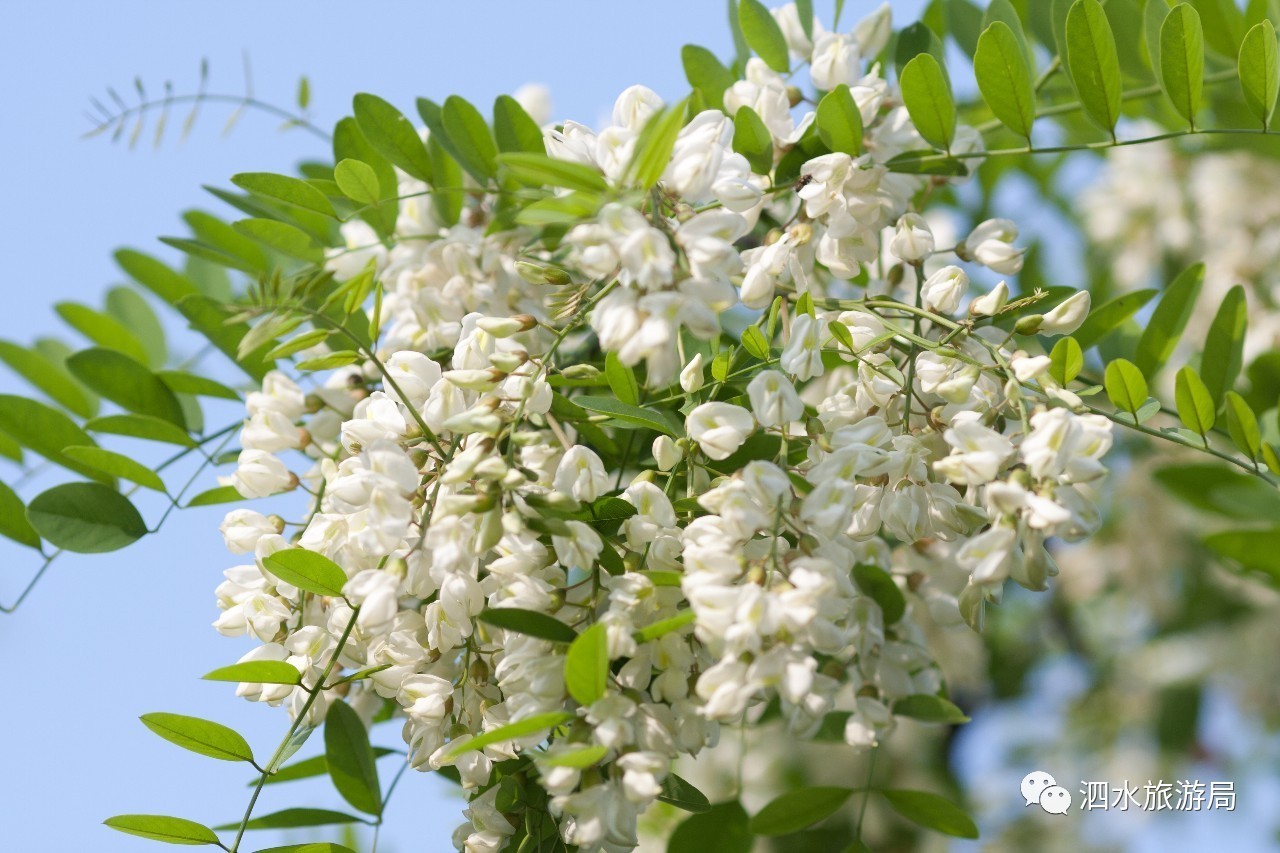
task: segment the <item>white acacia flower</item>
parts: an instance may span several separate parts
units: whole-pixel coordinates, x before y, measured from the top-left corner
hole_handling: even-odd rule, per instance
[[[801,417],[804,411],[803,405],[791,382],[780,372],[773,370],[765,370],[756,375],[748,385],[747,390],[755,419],[763,427],[772,427],[785,425]]]
[[[742,445],[755,426],[751,413],[739,406],[721,402],[703,403],[690,412],[686,419],[686,428],[689,435],[706,455],[714,460],[725,460]]]

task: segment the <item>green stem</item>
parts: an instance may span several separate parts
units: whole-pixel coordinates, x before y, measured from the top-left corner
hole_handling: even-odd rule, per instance
[[[302,687],[308,695],[307,699],[262,772],[254,789],[232,845],[229,849],[231,853],[236,853],[249,823],[258,798],[270,775],[278,771],[277,764],[281,759],[297,731],[306,719],[308,713],[336,665],[342,651],[356,623],[361,608],[356,606],[332,654],[324,671],[311,688]]]

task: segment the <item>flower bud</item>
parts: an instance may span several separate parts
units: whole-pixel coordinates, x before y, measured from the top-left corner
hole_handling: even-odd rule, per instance
[[[1032,314],[1020,318],[1016,323],[1014,329],[1017,334],[1022,335],[1034,335],[1039,331],[1044,320],[1044,315],[1040,314]]]
[[[491,369],[457,369],[443,372],[443,379],[458,387],[469,390],[482,391],[492,390],[506,375],[500,371]]]
[[[949,265],[938,270],[928,277],[922,286],[921,296],[924,308],[943,314],[950,314],[955,311],[969,284],[969,279],[966,273],[957,266]]]
[[[898,221],[894,235],[890,243],[890,249],[897,258],[910,263],[920,262],[929,257],[934,251],[934,238],[930,228],[922,216],[915,213],[905,213]]]
[[[526,260],[520,260],[515,263],[516,272],[526,281],[532,284],[547,284],[557,286],[570,284],[573,280],[567,271],[557,266]]]
[[[515,352],[496,352],[489,356],[489,362],[496,368],[508,374],[512,373],[528,361],[528,355],[523,351]]]
[[[1089,291],[1079,291],[1043,316],[1043,321],[1040,327],[1040,333],[1050,335],[1064,335],[1072,333],[1083,323],[1089,312],[1091,301]]]
[[[519,318],[503,317],[482,317],[476,320],[476,326],[496,338],[505,338],[526,330],[531,327],[525,325]]]
[[[587,364],[576,364],[565,368],[561,371],[561,375],[570,380],[591,380],[601,376],[601,371],[593,365]]]
[[[705,380],[702,367],[703,363],[702,353],[697,353],[681,372],[679,380],[682,389],[687,393],[693,394],[702,388]]]
[[[1009,293],[1006,282],[1001,281],[988,293],[971,301],[969,308],[970,316],[994,316],[1002,310],[1007,301]]]
[[[682,451],[670,437],[661,434],[653,442],[652,449],[653,455],[660,470],[664,472],[669,471],[679,463],[683,455]]]

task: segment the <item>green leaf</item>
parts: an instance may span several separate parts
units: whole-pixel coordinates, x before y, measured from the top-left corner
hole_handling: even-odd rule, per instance
[[[600,762],[608,753],[608,748],[601,745],[588,745],[581,748],[554,754],[539,758],[537,762],[541,765],[556,767],[568,767],[581,769],[592,766]]]
[[[298,370],[307,372],[334,369],[346,366],[361,360],[362,356],[354,350],[342,350],[299,362],[295,365]]]
[[[743,331],[741,341],[743,348],[751,355],[761,360],[768,360],[770,356],[770,345],[764,334],[757,325],[749,325]]]
[[[1245,529],[1224,531],[1207,536],[1204,540],[1205,545],[1219,556],[1238,563],[1247,570],[1265,574],[1272,587],[1280,587],[1280,526],[1269,529]]]
[[[201,396],[240,401],[240,395],[234,390],[214,380],[177,370],[162,370],[155,373],[158,378],[175,393],[196,396]]]
[[[229,485],[216,487],[197,494],[185,505],[189,508],[245,501],[245,499],[234,487]]]
[[[327,764],[323,753],[283,767],[277,772],[267,777],[265,784],[273,784],[324,775],[328,773]],[[391,753],[395,750],[375,746],[374,753],[376,759]],[[259,779],[255,778],[247,784],[252,787],[257,785]]]
[[[626,178],[628,183],[641,189],[649,189],[660,179],[669,161],[684,120],[686,105],[684,101],[657,113],[648,120],[639,137],[626,171]]]
[[[245,825],[246,830],[277,829],[285,829],[357,823],[364,822],[362,818],[345,813],[326,809],[310,808],[290,808],[251,819]],[[220,830],[237,830],[240,826],[240,821],[215,827]]]
[[[1209,391],[1200,377],[1191,366],[1184,366],[1178,371],[1175,381],[1175,401],[1180,420],[1187,428],[1204,437],[1212,430],[1216,419],[1216,407]]]
[[[113,482],[109,477],[66,456],[61,450],[70,445],[94,445],[92,439],[65,414],[37,401],[18,396],[0,394],[0,430],[20,444],[59,465],[105,483]]]
[[[581,633],[569,647],[565,659],[564,677],[567,690],[576,702],[583,706],[588,706],[604,696],[607,688],[609,669],[609,660],[606,627],[601,623],[596,623]]]
[[[1204,263],[1198,263],[1183,271],[1165,290],[1142,334],[1135,353],[1135,362],[1148,378],[1153,378],[1172,354],[1190,318],[1204,280]]]
[[[1184,3],[1172,7],[1161,28],[1160,49],[1161,81],[1166,92],[1178,113],[1194,128],[1196,114],[1200,108],[1204,69],[1204,38],[1199,15],[1193,7]]]
[[[887,789],[882,792],[891,805],[901,816],[918,825],[951,836],[965,838],[979,838],[978,829],[971,818],[959,807],[945,798],[929,792],[895,789]]]
[[[485,609],[476,619],[491,625],[518,633],[560,643],[571,643],[578,638],[577,632],[570,626],[550,615],[540,612],[522,609],[501,607]]]
[[[950,85],[944,70],[931,53],[921,53],[907,63],[902,72],[901,79],[902,98],[916,129],[925,140],[935,147],[949,150],[956,129],[956,113]]]
[[[36,496],[27,507],[27,518],[32,527],[46,540],[57,547],[77,553],[103,553],[121,549],[147,534],[147,525],[130,501],[110,487],[97,483],[77,483],[59,484]]]
[[[292,224],[271,219],[261,218],[251,218],[233,222],[232,226],[238,233],[256,240],[271,249],[283,255],[310,263],[320,263],[323,259],[323,251],[308,233]]]
[[[216,834],[206,826],[189,820],[173,817],[157,815],[121,815],[105,819],[104,825],[124,833],[152,840],[181,845],[219,845],[219,840]]]
[[[793,833],[826,819],[840,809],[853,793],[853,789],[841,787],[812,787],[789,791],[771,801],[749,820],[749,830],[757,835],[778,836]]]
[[[978,85],[984,99],[998,120],[1016,134],[1029,140],[1036,115],[1035,93],[1025,52],[1025,46],[1005,22],[997,21],[987,27],[979,39],[974,59],[974,68]]]
[[[149,713],[139,717],[145,726],[160,737],[190,751],[220,760],[253,762],[253,753],[244,738],[232,729],[218,723],[190,716],[166,713]]]
[[[826,94],[818,104],[815,121],[819,137],[825,146],[834,152],[841,152],[857,158],[863,151],[863,127],[861,113],[847,85],[839,84],[836,88]]]
[[[1025,34],[1021,18],[1010,0],[991,0],[983,14],[982,27],[984,31],[994,23],[1001,22],[1008,26],[1015,37],[1023,54],[1028,70],[1033,69],[1033,55]]]
[[[693,609],[680,611],[677,615],[660,620],[636,631],[634,635],[637,642],[644,643],[654,640],[692,624],[695,620],[696,615]]]
[[[753,173],[767,175],[772,171],[774,150],[772,135],[758,114],[750,106],[741,106],[734,115],[734,133],[732,141],[733,150],[745,157]]]
[[[263,357],[269,343],[242,356],[239,351],[240,343],[250,331],[246,323],[229,323],[226,312],[219,303],[207,297],[196,295],[183,298],[177,306],[192,328],[198,331],[250,376],[259,381],[275,365]]]
[[[1223,300],[1207,334],[1201,362],[1201,373],[1215,410],[1220,408],[1226,391],[1232,387],[1241,369],[1248,308],[1243,287],[1235,284],[1229,291]]]
[[[1277,35],[1275,27],[1270,20],[1263,20],[1249,30],[1242,42],[1238,58],[1238,73],[1245,102],[1249,109],[1260,121],[1264,130],[1269,129],[1280,89],[1280,60],[1278,60]]]
[[[376,173],[372,167],[358,160],[348,158],[339,162],[334,168],[334,179],[341,191],[350,199],[364,205],[375,205],[382,200],[381,187]]]
[[[1049,374],[1060,386],[1065,386],[1075,378],[1084,367],[1084,359],[1080,344],[1072,336],[1065,336],[1058,340],[1050,353],[1050,361]]]
[[[145,363],[152,367],[164,364],[167,358],[167,350],[163,328],[155,313],[145,299],[133,287],[117,286],[108,290],[105,302],[109,314],[121,322],[141,344],[145,351]]]
[[[1235,446],[1251,460],[1255,461],[1260,458],[1262,443],[1261,434],[1256,416],[1245,400],[1234,391],[1227,391],[1226,396],[1226,408],[1228,432]]]
[[[527,737],[549,730],[576,719],[576,715],[569,712],[550,712],[531,716],[499,728],[487,731],[466,741],[453,744],[445,754],[446,759],[450,760],[468,752],[478,750],[490,745]]]
[[[1098,0],[1075,0],[1066,17],[1065,35],[1068,71],[1086,113],[1099,127],[1112,134],[1119,115],[1121,93],[1120,71],[1114,38],[1104,10]]]
[[[498,95],[494,105],[494,131],[499,151],[508,153],[515,152],[524,152],[534,154],[545,154],[545,147],[542,130],[521,104],[509,95]]]
[[[739,802],[735,800],[711,806],[705,813],[695,814],[678,824],[672,834],[667,847],[667,853],[750,853],[756,840],[748,827],[749,817]]]
[[[478,109],[461,97],[451,95],[445,101],[441,110],[441,121],[453,148],[449,153],[483,185],[496,174],[497,147],[488,125]]]
[[[263,563],[267,570],[281,580],[298,588],[321,596],[340,597],[347,578],[342,568],[324,555],[301,548],[289,548],[272,553],[264,559]]]
[[[1125,359],[1116,359],[1107,365],[1104,376],[1104,383],[1108,396],[1116,408],[1133,414],[1136,420],[1138,410],[1144,405],[1148,396],[1148,386],[1140,370],[1131,362]]]
[[[183,218],[201,243],[211,248],[225,265],[253,273],[265,272],[270,267],[266,255],[258,244],[240,234],[219,218],[198,210],[191,210],[183,214]]]
[[[900,81],[906,66],[914,57],[924,53],[931,54],[940,67],[945,67],[945,48],[935,32],[923,21],[918,21],[902,29],[898,35],[895,56],[895,64],[898,77]]]
[[[175,305],[184,297],[199,294],[199,290],[191,280],[159,261],[151,257],[130,249],[121,249],[116,252],[114,256],[117,263],[127,275],[171,305]]]
[[[670,772],[662,784],[662,792],[657,799],[682,810],[697,814],[710,812],[713,808],[705,794],[683,778]]]
[[[738,0],[738,21],[747,44],[772,69],[782,74],[786,74],[790,71],[789,53],[785,37],[779,25],[767,8],[758,0]]]
[[[1236,4],[1238,0],[1184,0],[1197,11],[1203,21],[1204,38],[1210,49],[1224,59],[1236,58],[1244,32],[1244,15]]]
[[[343,845],[331,842],[315,842],[274,847],[258,851],[258,853],[357,853],[350,848]]]
[[[970,720],[961,709],[945,698],[931,694],[916,694],[901,698],[893,703],[893,714],[910,718],[927,723],[960,724]]]
[[[683,67],[690,86],[702,92],[710,108],[723,110],[724,106],[723,96],[725,91],[735,83],[735,77],[710,50],[700,46],[691,44],[683,46],[681,54]]]
[[[582,408],[595,412],[607,414],[619,421],[661,432],[674,438],[682,437],[680,433],[661,413],[654,410],[626,404],[609,397],[583,396],[573,398],[573,402]]]
[[[68,368],[77,379],[101,396],[134,413],[159,418],[180,427],[186,427],[182,408],[174,394],[167,385],[146,367],[123,353],[108,348],[91,348],[73,354],[67,361]]]
[[[416,129],[398,109],[380,97],[367,93],[359,93],[353,98],[353,108],[355,120],[368,143],[385,159],[413,177],[430,183],[432,177],[429,159],[423,142]],[[384,187],[382,198],[387,197]]]
[[[373,750],[370,746],[367,729],[357,713],[346,702],[338,701],[331,705],[326,715],[324,736],[326,761],[330,777],[339,793],[353,807],[368,814],[379,815],[382,810],[382,800]]]
[[[515,152],[497,155],[497,162],[505,171],[522,184],[533,187],[559,187],[587,192],[607,192],[608,186],[602,174],[597,170],[583,164],[559,159],[543,154]]]
[[[116,317],[76,303],[62,302],[54,306],[55,310],[66,323],[97,345],[122,352],[140,361],[146,361],[147,357],[146,349],[133,333]]]
[[[431,199],[433,207],[443,224],[450,226],[457,224],[460,220],[466,197],[464,186],[463,170],[457,161],[449,154],[435,137],[428,137],[427,148],[432,165],[434,191]]]
[[[252,194],[284,203],[291,206],[313,211],[332,218],[337,218],[333,206],[320,190],[303,180],[290,176],[261,172],[243,173],[232,176],[231,181],[234,185]]]
[[[517,224],[536,226],[559,225],[569,225],[594,216],[603,204],[603,197],[594,193],[573,192],[568,194],[544,199],[527,206],[516,216]]]
[[[1175,497],[1200,510],[1221,515],[1238,520],[1244,519],[1274,522],[1280,515],[1280,492],[1271,485],[1255,477],[1213,462],[1195,464],[1186,462],[1162,467],[1155,472],[1155,479]]]
[[[244,683],[277,684],[297,685],[301,683],[301,675],[295,667],[285,661],[259,660],[238,663],[216,669],[202,676],[203,680]]]
[[[897,622],[905,613],[905,598],[889,573],[875,564],[857,564],[853,570],[853,578],[861,591],[872,598],[882,610],[885,625],[889,625]]]
[[[81,386],[58,364],[35,349],[28,349],[11,342],[0,340],[0,359],[12,370],[55,402],[81,417],[91,417],[97,411],[94,402]]]
[[[266,353],[266,357],[272,359],[285,358],[312,347],[326,340],[333,333],[329,330],[323,329],[313,329],[297,335],[276,345]]]
[[[349,159],[365,163],[372,168],[377,178],[379,199],[384,202],[375,208],[362,212],[361,217],[383,237],[390,235],[394,230],[399,205],[385,200],[397,197],[399,180],[395,168],[369,141],[354,118],[348,117],[336,123],[333,139],[334,163]]]
[[[1159,292],[1154,289],[1145,289],[1124,294],[1094,308],[1086,319],[1073,334],[1082,349],[1086,350],[1095,345],[1137,312]]]
[[[623,364],[615,353],[608,352],[605,359],[605,376],[610,388],[621,403],[635,407],[639,402],[640,390],[633,368]]]
[[[39,550],[41,549],[41,539],[26,517],[26,509],[20,497],[6,484],[0,481],[0,534],[20,544]]]
[[[149,489],[164,493],[166,489],[160,477],[148,467],[127,456],[92,445],[78,446],[73,445],[63,449],[64,455],[82,464],[111,476],[124,479]]]
[[[147,415],[125,414],[100,417],[86,422],[85,429],[93,432],[113,434],[173,444],[185,447],[194,447],[195,443],[185,431],[171,422]],[[73,441],[72,444],[91,444],[91,441]]]

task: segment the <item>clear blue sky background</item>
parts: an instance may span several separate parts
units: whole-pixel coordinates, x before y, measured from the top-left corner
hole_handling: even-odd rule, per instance
[[[291,105],[299,74],[311,77],[315,121],[326,126],[345,114],[356,91],[376,91],[412,114],[413,97],[459,93],[482,105],[528,81],[551,87],[557,116],[595,123],[623,87],[640,81],[672,97],[685,91],[678,48],[693,41],[728,54],[729,38],[721,0],[648,0],[644,4],[590,2],[374,2],[358,4],[294,0],[152,3],[133,0],[99,3],[47,0],[10,6],[0,38],[6,132],[0,135],[0,162],[5,163],[7,270],[0,338],[24,341],[52,332],[72,339],[50,308],[59,299],[98,304],[104,290],[121,279],[110,253],[125,244],[172,257],[154,237],[182,233],[181,210],[218,205],[199,188],[243,171],[287,171],[300,159],[327,157],[324,143],[299,131],[277,132],[278,121],[251,113],[224,139],[225,107],[208,107],[185,144],[174,139],[184,113],[170,118],[170,138],[157,152],[148,133],[136,152],[102,138],[85,141],[83,108],[109,84],[126,93],[137,74],[157,93],[169,78],[179,93],[195,89],[201,56],[211,60],[211,92],[240,93],[242,51],[252,57],[256,94],[266,100]],[[127,811],[178,814],[210,824],[237,820],[248,798],[246,767],[196,757],[147,734],[136,718],[160,710],[214,717],[242,731],[260,755],[269,754],[285,726],[285,715],[235,699],[229,686],[200,682],[199,674],[235,660],[250,645],[220,638],[208,624],[217,616],[212,593],[222,570],[238,561],[223,550],[217,527],[223,511],[215,508],[173,514],[162,533],[114,555],[60,558],[18,614],[0,618],[0,640],[10,672],[0,709],[0,731],[6,732],[0,785],[0,849],[18,851],[135,851],[155,846],[102,828],[102,818]],[[390,804],[384,851],[446,850],[462,804],[445,783],[411,773]],[[266,790],[259,813],[300,804],[342,806],[327,784],[293,783]],[[34,554],[0,540],[0,602],[11,602],[37,566]],[[918,11],[923,0],[894,0],[899,20]],[[245,849],[256,851],[285,839],[261,832]],[[876,4],[854,0],[845,13],[852,22]],[[20,387],[2,370],[0,392]],[[379,738],[395,747],[396,732],[384,727]],[[152,522],[164,507],[141,503]]]

